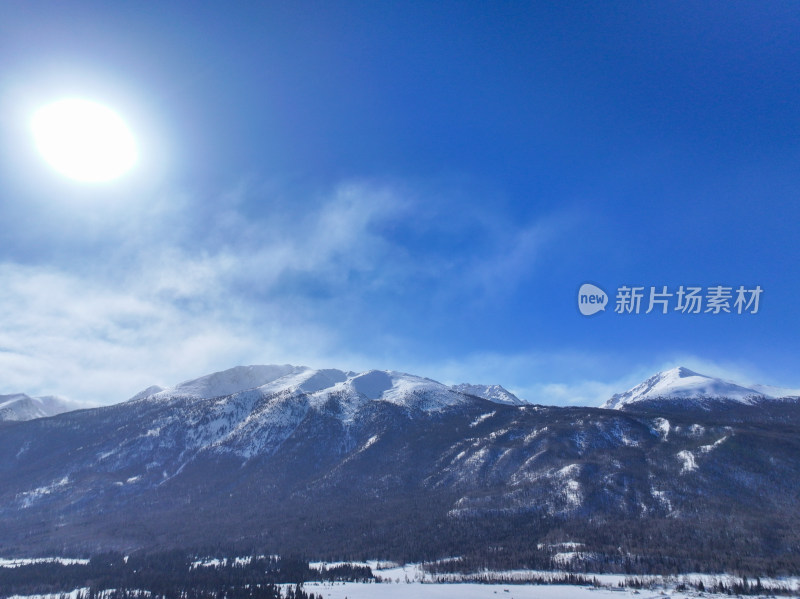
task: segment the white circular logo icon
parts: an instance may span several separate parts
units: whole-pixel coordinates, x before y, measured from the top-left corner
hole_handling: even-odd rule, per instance
[[[585,316],[589,316],[605,310],[608,300],[607,294],[601,288],[589,283],[584,283],[580,288],[578,294],[578,307],[581,313]]]

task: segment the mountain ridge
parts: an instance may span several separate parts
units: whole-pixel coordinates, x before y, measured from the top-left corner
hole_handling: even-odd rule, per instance
[[[385,371],[350,372],[291,369],[270,383],[221,396],[197,396],[253,382],[244,370],[180,386],[181,393],[155,394],[119,404],[22,422],[3,423],[0,452],[0,555],[62,554],[220,546],[271,553],[298,553],[324,558],[360,553],[400,560],[432,559],[449,555],[499,556],[514,563],[553,565],[548,548],[561,541],[584,543],[597,568],[658,568],[666,555],[670,565],[756,568],[777,551],[782,562],[800,571],[800,557],[791,549],[800,543],[800,509],[794,500],[800,488],[800,404],[778,401],[756,406],[736,403],[727,410],[690,411],[671,404],[652,412],[495,403],[421,377]],[[620,547],[637,561],[630,566],[620,562]],[[733,521],[742,533],[732,540],[726,532]],[[737,563],[710,560],[724,560],[734,550]]]
[[[166,400],[178,397],[206,398],[221,397],[247,390],[260,388],[264,393],[288,390],[315,393],[326,389],[353,392],[372,400],[397,397],[391,390],[393,385],[402,383],[406,388],[427,386],[438,391],[447,391],[479,397],[498,404],[521,406],[530,404],[498,384],[486,385],[464,383],[445,385],[428,378],[390,370],[373,370],[360,373],[329,368],[319,369],[287,364],[237,366],[183,381],[171,387],[151,385],[124,401],[136,401],[150,398]],[[615,394],[599,406],[604,409],[624,409],[649,403],[680,400],[685,405],[701,406],[711,401],[732,401],[751,404],[767,400],[799,397],[800,390],[758,384],[746,385],[701,374],[684,367],[678,367],[655,374],[626,391]],[[32,397],[23,393],[0,395],[0,421],[16,421],[51,416],[72,410],[93,407],[87,404],[54,396]]]
[[[465,383],[448,386],[429,378],[391,370],[371,370],[359,373],[334,369],[312,369],[307,366],[279,365],[261,365],[239,366],[184,381],[170,388],[155,386],[149,387],[133,396],[128,401],[139,400],[147,398],[162,399],[179,396],[202,398],[221,397],[253,389],[268,393],[284,391],[315,393],[327,390],[334,392],[353,392],[370,400],[398,401],[398,397],[413,389],[471,395],[497,403],[512,405],[528,404],[500,385],[485,385]]]
[[[427,378],[400,372],[372,370],[360,373],[329,368],[319,369],[286,364],[282,365],[256,365],[238,366],[185,380],[171,387],[152,385],[138,392],[123,402],[146,400],[168,400],[180,397],[203,399],[226,396],[253,389],[260,389],[267,394],[286,390],[313,393],[329,389],[343,392],[350,391],[372,400],[380,399],[395,400],[404,393],[391,391],[393,384],[401,384],[405,390],[415,387],[429,387],[438,391],[450,391],[457,394],[481,397],[490,401],[512,405],[523,405],[527,403],[499,385],[482,385],[465,383],[448,386]],[[54,396],[32,397],[24,393],[0,395],[0,421],[21,421],[57,415],[65,412],[97,406]]]

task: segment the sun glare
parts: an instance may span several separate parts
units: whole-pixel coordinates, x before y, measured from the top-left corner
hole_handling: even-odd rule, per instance
[[[82,99],[64,99],[48,105],[38,110],[32,120],[32,129],[38,150],[50,165],[65,176],[82,182],[102,182],[116,178],[132,168],[137,160],[137,150],[133,136],[123,120],[113,111],[106,106]]]

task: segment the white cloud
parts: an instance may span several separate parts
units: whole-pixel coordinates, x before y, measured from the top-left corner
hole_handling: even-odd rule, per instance
[[[32,394],[61,394],[76,399],[107,403],[118,401],[153,383],[169,384],[210,371],[253,361],[292,361],[324,351],[332,345],[330,333],[307,322],[298,321],[293,314],[276,305],[254,307],[220,293],[198,300],[198,306],[186,301],[186,295],[163,294],[164,285],[147,286],[144,280],[120,289],[108,281],[95,281],[82,276],[46,268],[4,264],[0,268],[0,378],[5,392],[22,391]],[[179,281],[176,286],[184,292],[190,288],[202,295],[210,286],[197,283],[195,273],[188,272],[189,283]],[[161,273],[155,273],[155,279],[167,278]]]
[[[396,358],[404,352],[402,337],[384,356],[366,355],[329,320],[337,315],[318,314],[314,302],[295,297],[263,300],[232,292],[232,281],[246,282],[260,276],[249,256],[228,250],[194,257],[186,250],[164,244],[160,252],[143,252],[140,263],[129,265],[124,275],[98,277],[51,266],[0,263],[0,393],[54,394],[101,403],[117,402],[152,384],[170,385],[205,373],[247,363],[292,363],[353,369],[388,368],[424,375],[445,382],[499,383],[532,403],[597,406],[615,393],[627,390],[656,372],[681,365],[701,373],[745,383],[770,383],[747,363],[715,362],[690,355],[654,356],[652,360],[636,362],[631,356],[608,352],[598,354],[558,348],[509,354],[487,352],[455,355],[445,360],[420,361]],[[314,257],[276,265],[270,280],[276,281],[282,268],[326,268],[356,247],[371,221],[365,215],[350,233],[338,233],[320,245]]]
[[[372,313],[370,293],[387,293],[415,303],[407,309],[424,309],[429,293],[452,299],[466,291],[490,294],[529,275],[543,247],[570,225],[558,217],[511,228],[481,214],[462,215],[456,224],[428,215],[424,201],[396,185],[362,181],[345,183],[328,193],[298,201],[276,189],[244,183],[214,202],[160,196],[144,199],[135,205],[65,216],[63,232],[57,222],[41,222],[31,246],[47,238],[50,258],[19,260],[7,257],[0,268],[0,392],[65,395],[73,399],[108,403],[119,401],[152,384],[172,385],[184,379],[240,364],[285,362],[349,368],[404,368],[396,359],[412,331],[366,330]],[[443,379],[461,373],[454,382],[482,379],[516,386],[537,395],[544,390],[530,384],[531,376],[521,376],[523,361],[483,360],[469,360],[410,370]],[[469,227],[487,233],[475,250],[453,258],[446,245],[435,246],[440,235],[458,239]],[[385,341],[387,364],[375,364],[376,356],[357,342],[365,333]],[[270,210],[248,216],[248,206],[260,201],[269,202]],[[427,238],[420,243],[407,243],[403,226]],[[402,295],[410,288],[421,294],[419,301]],[[568,391],[546,390],[568,402]]]
[[[80,243],[66,244],[61,258],[46,264],[24,264],[9,260],[0,264],[0,392],[24,391],[30,394],[58,394],[81,400],[109,403],[122,400],[152,383],[166,384],[238,364],[275,362],[326,363],[342,343],[329,315],[319,314],[314,301],[304,298],[302,288],[285,296],[284,277],[301,272],[334,288],[345,286],[351,272],[379,270],[390,246],[372,229],[379,220],[389,218],[403,205],[389,190],[363,184],[349,184],[318,201],[314,211],[291,209],[271,214],[271,219],[246,219],[230,199],[218,221],[210,217],[204,235],[197,235],[197,225],[183,222],[192,217],[189,202],[179,202],[170,210],[156,208],[161,202],[152,202],[125,222],[107,232],[108,241],[99,253],[93,240],[91,256],[81,252]],[[100,229],[92,215],[92,231]]]

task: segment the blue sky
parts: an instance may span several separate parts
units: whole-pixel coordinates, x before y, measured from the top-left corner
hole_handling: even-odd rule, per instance
[[[746,382],[798,387],[800,216],[800,6],[791,2],[556,2],[274,2],[64,3],[3,2],[0,16],[0,393],[58,394],[101,403],[120,401],[152,383],[166,385],[239,363],[293,363],[319,367],[398,369],[448,382],[500,383],[535,403],[596,404],[661,369],[677,365]],[[139,145],[139,164],[120,179],[100,184],[73,183],[44,164],[32,143],[29,121],[36,108],[63,97],[82,97],[106,104],[125,118]],[[762,286],[758,314],[615,314],[612,307],[587,319],[577,310],[577,288],[589,280],[612,296],[620,286]]]

